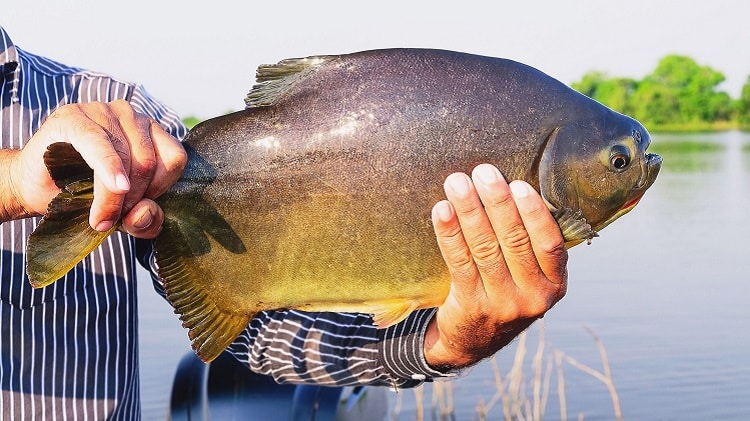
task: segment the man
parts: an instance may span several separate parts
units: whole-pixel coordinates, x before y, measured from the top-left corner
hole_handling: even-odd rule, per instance
[[[154,200],[177,180],[187,158],[178,141],[186,132],[175,113],[149,96],[141,86],[122,82],[101,74],[69,67],[18,49],[0,27],[0,71],[3,77],[0,99],[0,379],[0,410],[5,418],[47,417],[132,419],[140,417],[134,263],[138,257],[147,267],[152,264],[150,240],[158,234],[165,216]],[[494,353],[552,307],[566,293],[566,253],[559,229],[536,192],[523,182],[506,183],[495,167],[480,164],[471,175],[453,174],[445,182],[447,200],[434,205],[433,218],[437,240],[453,280],[450,296],[440,308],[417,311],[400,324],[378,331],[367,315],[276,311],[262,312],[228,350],[257,372],[273,376],[278,382],[311,382],[334,385],[365,384],[413,387],[426,379],[447,376]],[[48,175],[41,158],[48,144],[60,141],[71,143],[95,171],[95,197],[89,223],[102,232],[122,217],[124,233],[117,232],[65,277],[45,289],[32,290],[24,276],[25,241],[57,190]]]

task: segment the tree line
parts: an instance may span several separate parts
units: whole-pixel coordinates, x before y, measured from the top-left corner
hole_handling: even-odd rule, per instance
[[[651,131],[689,131],[718,130],[738,128],[750,131],[750,74],[744,85],[739,98],[733,100],[728,93],[718,90],[718,85],[725,80],[725,76],[720,72],[708,66],[702,66],[690,57],[681,55],[668,55],[660,60],[654,71],[639,80],[620,77],[610,77],[604,73],[595,71],[585,74],[581,80],[570,85],[576,90],[618,111],[636,118]]]

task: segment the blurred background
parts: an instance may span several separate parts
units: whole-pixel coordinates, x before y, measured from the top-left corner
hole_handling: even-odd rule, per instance
[[[421,410],[430,419],[575,418],[614,419],[619,409],[629,419],[742,419],[750,416],[747,388],[750,384],[750,338],[745,325],[750,318],[747,281],[750,270],[747,211],[750,204],[750,135],[744,131],[750,123],[750,34],[747,30],[750,3],[743,0],[706,2],[632,0],[628,2],[576,0],[563,2],[395,1],[363,2],[326,1],[253,4],[216,0],[209,2],[98,2],[80,1],[5,4],[0,21],[18,47],[64,62],[144,84],[147,90],[193,122],[242,108],[257,65],[300,56],[343,53],[383,47],[432,47],[508,58],[532,65],[594,98],[641,121],[652,133],[652,147],[665,161],[660,177],[636,209],[603,231],[592,245],[571,249],[568,295],[527,335],[451,384],[390,395],[390,414],[396,419],[414,419]],[[168,304],[153,291],[145,275],[139,293],[142,394],[145,420],[165,418],[171,382],[179,358],[190,350],[187,337]]]

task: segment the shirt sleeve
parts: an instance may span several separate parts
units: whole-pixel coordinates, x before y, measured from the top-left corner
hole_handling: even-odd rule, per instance
[[[427,325],[435,313],[435,308],[413,312],[405,321],[387,329],[375,328],[369,315],[353,313],[302,312],[293,310],[263,312],[253,319],[248,327],[228,349],[235,357],[256,372],[271,376],[279,383],[311,383],[335,386],[358,385],[372,385],[411,388],[433,378],[453,376],[432,370],[426,362],[423,351],[424,335]]]
[[[166,131],[177,139],[183,139],[187,132],[187,128],[184,125],[176,112],[157,100],[148,93],[142,85],[134,85],[129,101],[135,110],[154,119]]]

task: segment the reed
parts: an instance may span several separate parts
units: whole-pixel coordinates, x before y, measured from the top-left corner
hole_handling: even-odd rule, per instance
[[[530,354],[527,344],[528,331],[521,334],[516,341],[516,349],[512,364],[504,375],[499,363],[493,356],[488,362],[493,372],[495,391],[488,401],[479,398],[475,407],[478,420],[499,419],[524,421],[529,420],[539,421],[544,419],[550,395],[553,374],[557,377],[556,387],[561,421],[567,421],[568,415],[564,367],[565,363],[601,381],[607,387],[612,401],[614,419],[623,420],[620,402],[613,379],[606,349],[598,335],[588,326],[583,327],[593,339],[598,348],[603,369],[597,370],[580,362],[564,352],[549,345],[545,339],[544,324],[539,322],[539,336],[536,349]],[[430,404],[431,420],[450,421],[455,419],[454,381],[436,381],[431,384],[432,392]],[[426,413],[424,406],[425,384],[413,390],[416,406],[415,420],[423,421]],[[398,393],[392,415],[393,420],[398,420],[402,406],[403,393]],[[581,412],[576,419],[583,420],[585,415]]]

